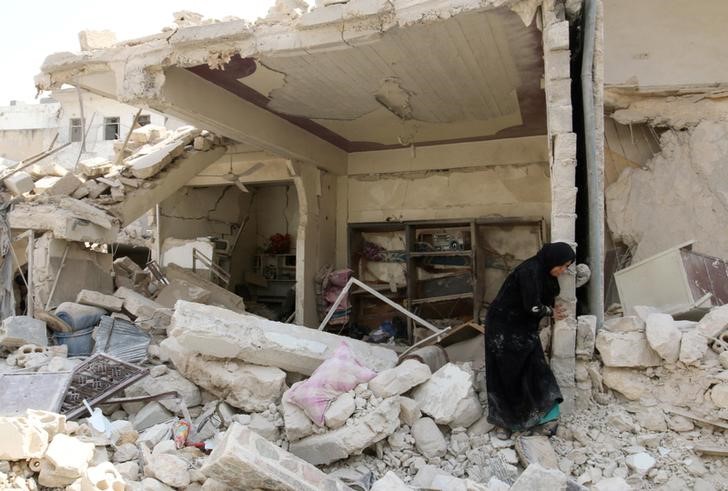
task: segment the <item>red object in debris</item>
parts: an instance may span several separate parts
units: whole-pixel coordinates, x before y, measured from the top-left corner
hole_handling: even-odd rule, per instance
[[[291,248],[291,236],[288,234],[283,235],[278,233],[273,235],[269,239],[269,244],[267,248],[266,247],[266,252],[270,254],[286,254],[290,252]]]

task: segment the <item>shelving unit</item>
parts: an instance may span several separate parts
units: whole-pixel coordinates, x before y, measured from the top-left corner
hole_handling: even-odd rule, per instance
[[[258,285],[253,287],[253,292],[259,302],[267,304],[282,304],[285,302],[290,290],[296,283],[296,254],[258,254],[254,256],[254,265],[253,269],[254,273],[265,280],[266,286]]]
[[[499,286],[500,274],[505,274],[522,260],[536,252],[543,242],[543,220],[539,218],[480,218],[482,219],[413,221],[396,223],[366,223],[349,225],[349,250],[350,266],[356,277],[415,313],[430,321],[457,319],[478,321],[487,296],[492,297]],[[383,321],[401,317],[399,313],[364,292],[353,291],[351,295],[352,307],[352,321],[365,328],[376,329]],[[387,236],[386,242],[398,244],[402,249],[388,249],[387,261],[377,261],[362,255],[367,236]],[[512,233],[518,254],[505,260],[485,238],[492,236],[494,242],[502,249],[503,236],[507,238]],[[398,277],[400,266],[404,271],[399,283],[373,280],[371,270],[376,264],[378,271],[388,271],[390,277]],[[412,322],[407,322],[409,343],[415,342],[415,327]],[[392,257],[401,259],[391,263]]]

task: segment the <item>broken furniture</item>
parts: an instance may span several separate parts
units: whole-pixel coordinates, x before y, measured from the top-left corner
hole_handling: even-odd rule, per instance
[[[116,393],[147,375],[149,369],[144,369],[117,359],[102,353],[97,353],[78,366],[73,372],[71,381],[60,408],[60,412],[70,419],[78,418],[86,411],[84,401],[93,406],[109,398]]]
[[[728,263],[723,260],[691,251],[694,241],[689,241],[662,252],[619,271],[615,272],[614,276],[622,305],[626,315],[634,314],[634,307],[642,305],[654,307],[673,316],[696,317],[700,318],[712,307],[728,304]]]

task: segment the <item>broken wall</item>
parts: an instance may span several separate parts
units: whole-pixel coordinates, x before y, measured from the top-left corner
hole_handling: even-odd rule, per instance
[[[728,157],[728,121],[713,122],[705,121],[682,131],[671,129],[663,133],[660,139],[661,151],[645,164],[645,168],[626,168],[616,182],[606,190],[608,224],[614,238],[623,242],[633,249],[633,263],[686,241],[696,239],[694,250],[710,255],[724,258],[728,257],[728,236],[723,232],[728,219],[728,168],[724,165]]]
[[[53,288],[53,283],[58,275],[57,285],[49,308],[53,308],[65,301],[75,302],[78,292],[84,289],[110,294],[114,292],[112,274],[113,270],[112,261],[112,254],[92,251],[88,249],[81,243],[54,239],[49,232],[35,239],[34,247],[32,277],[35,304],[37,309],[44,309]],[[67,246],[68,252],[64,264],[62,259]]]

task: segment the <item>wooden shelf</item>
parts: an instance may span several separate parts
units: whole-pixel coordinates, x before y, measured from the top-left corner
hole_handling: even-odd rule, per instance
[[[469,257],[473,255],[473,251],[469,250],[465,251],[438,251],[416,252],[410,252],[409,255],[411,257],[426,257],[449,256],[464,256]]]
[[[461,299],[473,298],[474,296],[473,292],[467,292],[465,293],[426,298],[412,299],[409,301],[410,305],[416,305],[428,303],[440,302],[445,301],[449,301]]]

